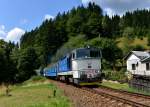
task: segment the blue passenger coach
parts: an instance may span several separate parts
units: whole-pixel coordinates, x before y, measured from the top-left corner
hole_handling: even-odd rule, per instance
[[[58,70],[57,65],[56,63],[55,65],[48,67],[44,69],[44,75],[48,77],[56,77],[57,75],[57,68]]]
[[[58,72],[64,72],[71,71],[71,63],[70,65],[71,61],[70,63],[70,57],[68,56],[63,57],[60,61],[59,59],[58,66]]]

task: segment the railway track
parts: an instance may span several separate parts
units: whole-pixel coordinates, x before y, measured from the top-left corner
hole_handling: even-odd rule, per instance
[[[79,103],[82,105],[82,103],[85,104],[87,103],[87,104],[86,107],[90,101],[92,103],[93,100],[93,105],[94,105],[96,100],[97,102],[98,100],[99,104],[104,104],[104,105],[108,103],[109,105],[111,102],[115,102],[116,105],[111,106],[111,107],[115,106],[113,107],[120,107],[124,106],[122,107],[150,107],[150,96],[145,95],[136,93],[133,93],[121,90],[114,89],[102,86],[97,88],[80,87],[76,87],[76,89],[83,90],[86,90],[84,91],[83,92],[82,94],[82,90],[81,93],[80,94],[82,97],[76,98],[79,100],[78,104],[80,101],[84,101],[83,102]],[[88,97],[85,97],[86,95],[84,97],[82,95],[85,92],[85,93],[90,92],[87,95],[91,93],[91,94],[90,98],[86,101],[86,99],[84,99]],[[65,85],[63,86],[66,87],[70,86],[73,87],[72,85],[68,84],[67,85],[61,82],[57,82],[57,83]],[[99,96],[100,98],[97,99],[93,97],[91,96]],[[118,104],[123,104],[121,105],[123,106],[118,106]],[[96,107],[102,107],[100,106],[93,106]],[[85,100],[86,103],[83,103]],[[71,96],[75,96],[73,95],[75,94],[71,95]],[[64,91],[67,92],[69,91]],[[105,102],[107,103],[102,103]],[[102,97],[100,97],[101,95]],[[93,92],[93,95],[92,94]]]
[[[148,100],[149,99],[150,101],[150,95],[146,95],[138,93],[134,93],[123,90],[120,90],[111,88],[104,86],[100,86],[100,88],[102,88],[106,90],[110,90],[116,92],[124,93],[125,94],[131,95],[134,96],[132,95],[139,97],[144,98]]]
[[[83,87],[82,89],[92,92],[92,93],[102,95],[102,96],[116,100],[125,104],[128,104],[134,107],[150,107],[150,97],[148,96],[147,96],[140,94],[135,93],[133,94],[129,92],[125,91],[112,89],[107,87],[97,88],[91,88]]]

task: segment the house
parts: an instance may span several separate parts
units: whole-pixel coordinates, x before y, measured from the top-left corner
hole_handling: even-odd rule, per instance
[[[145,52],[147,51],[142,52],[144,51],[132,51],[124,58],[126,61],[127,65],[127,69],[130,73],[131,72],[132,75],[148,76],[150,76],[150,52]]]

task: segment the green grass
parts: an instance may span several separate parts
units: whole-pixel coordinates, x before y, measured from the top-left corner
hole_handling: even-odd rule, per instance
[[[61,90],[56,88],[53,84],[45,83],[30,83],[32,84],[27,84],[19,86],[15,86],[11,87],[12,91],[11,92],[12,96],[9,97],[4,95],[4,89],[2,94],[2,90],[0,90],[1,91],[0,96],[0,107],[70,107],[71,104],[69,100],[64,96],[62,91]],[[53,96],[53,91],[56,90],[56,97]]]
[[[150,95],[150,93],[145,92],[137,90],[137,89],[132,88],[131,89],[127,83],[123,83],[123,84],[111,82],[107,81],[103,81],[101,85],[104,86],[109,87],[115,89],[123,90],[135,93],[145,94],[146,95]]]

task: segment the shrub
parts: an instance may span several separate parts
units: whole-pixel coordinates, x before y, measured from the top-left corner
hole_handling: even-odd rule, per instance
[[[105,79],[110,80],[122,82],[127,82],[127,76],[125,75],[126,69],[122,68],[124,69],[119,70],[121,71],[117,71],[115,72],[110,70],[106,70],[104,73],[105,75]]]
[[[29,80],[34,81],[41,81],[46,80],[46,78],[41,76],[34,76]]]
[[[34,76],[32,77],[28,80],[23,83],[24,84],[26,84],[36,82],[42,82],[46,81],[46,78],[41,76]]]
[[[146,49],[141,45],[137,45],[133,47],[133,50],[136,51],[144,51]]]
[[[146,45],[150,46],[150,36],[148,36],[148,44]]]

